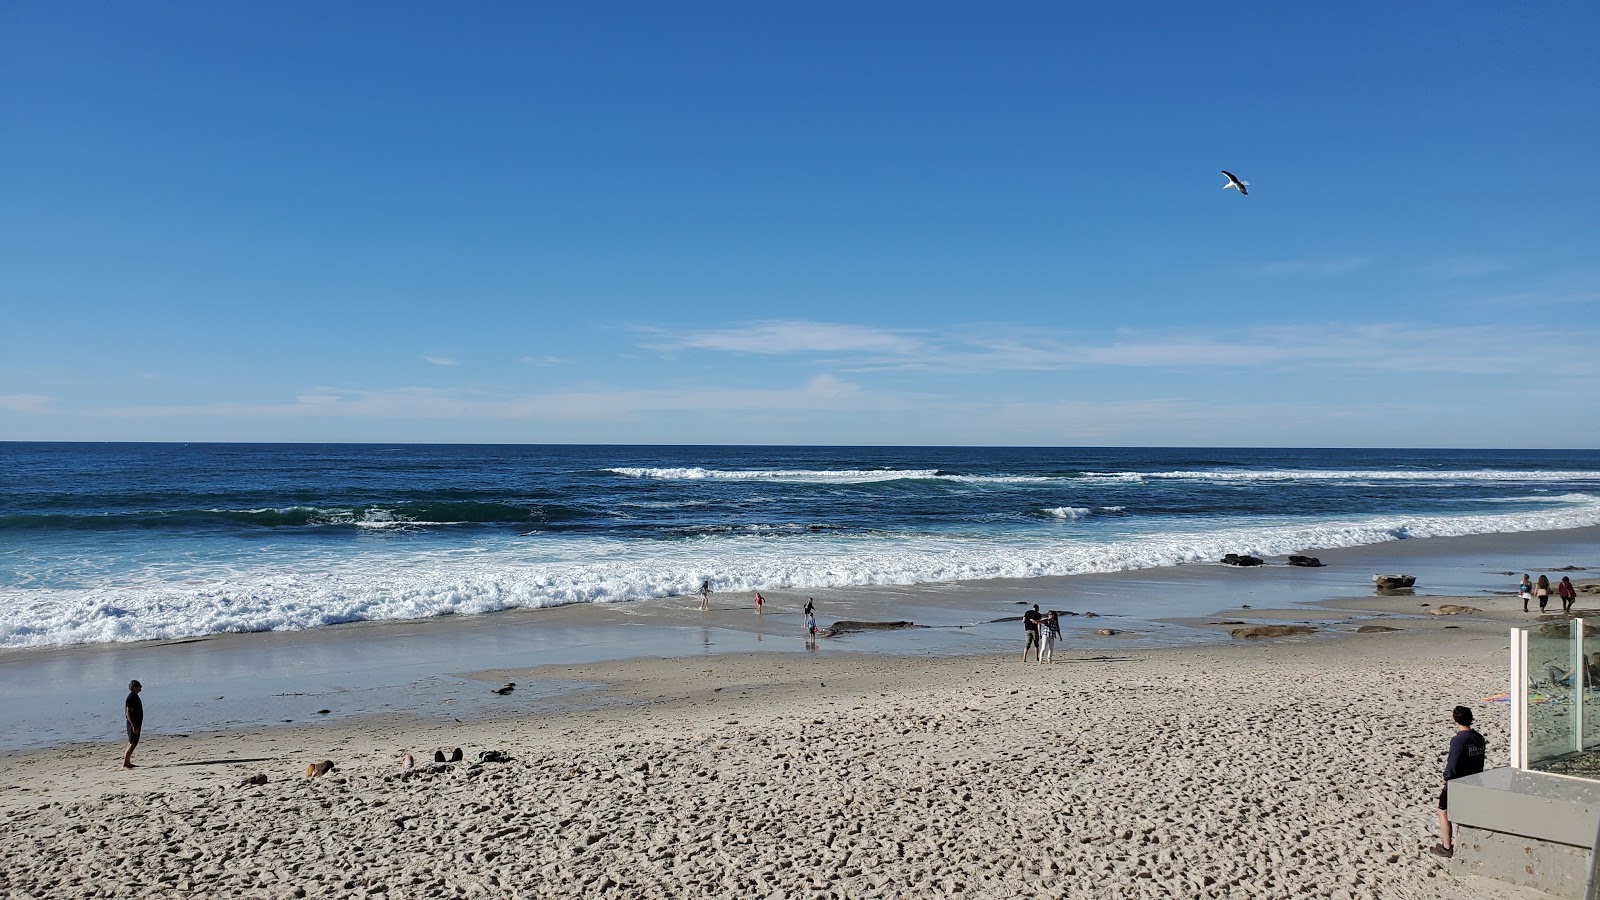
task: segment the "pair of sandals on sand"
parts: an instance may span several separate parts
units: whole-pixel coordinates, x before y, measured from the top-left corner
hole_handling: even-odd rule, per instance
[[[458,747],[453,750],[448,758],[442,749],[435,751],[433,759],[434,764],[461,762],[464,757],[463,750]],[[408,752],[402,757],[401,768],[403,772],[410,772],[416,769],[416,763],[413,755]]]
[[[512,759],[506,752],[495,750],[484,750],[479,753],[475,763],[508,762]],[[443,750],[436,750],[434,756],[434,764],[459,763],[464,760],[464,754],[462,748],[454,748],[447,758]],[[412,754],[408,753],[402,757],[402,772],[409,772],[416,769],[415,759]]]

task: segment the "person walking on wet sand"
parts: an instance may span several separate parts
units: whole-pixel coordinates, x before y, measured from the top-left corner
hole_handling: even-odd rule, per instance
[[[1539,608],[1541,612],[1545,611],[1548,601],[1550,593],[1550,582],[1547,575],[1541,574],[1535,589],[1535,594],[1538,601]]]
[[[1557,586],[1557,592],[1558,596],[1562,602],[1564,614],[1569,614],[1575,603],[1575,589],[1571,582],[1570,577],[1563,576]]]
[[[1043,616],[1039,609],[1038,604],[1034,604],[1030,610],[1024,613],[1023,620],[1025,631],[1025,647],[1022,659],[1024,663],[1028,661],[1030,651],[1034,653],[1036,660],[1040,649],[1040,624]]]
[[[140,739],[143,715],[142,702],[139,695],[143,687],[138,680],[132,680],[129,684],[129,693],[125,701],[125,719],[127,746],[122,761],[121,768],[125,770],[136,767],[131,761],[131,757]]]
[[[760,593],[761,592],[755,592],[754,597],[754,601],[758,614],[762,614],[763,610],[764,599]]]
[[[1533,586],[1529,577],[1525,572],[1518,587],[1518,595],[1523,602],[1524,612],[1529,612],[1529,603],[1533,598]]]
[[[705,611],[709,609],[709,595],[711,591],[709,584],[709,579],[703,581],[699,591],[702,599],[701,610]]]
[[[1453,837],[1451,824],[1448,815],[1448,789],[1449,781],[1463,776],[1482,773],[1485,761],[1485,739],[1472,728],[1473,716],[1471,709],[1465,706],[1455,706],[1452,715],[1457,733],[1452,737],[1443,774],[1443,783],[1438,802],[1438,814],[1441,831],[1442,842],[1432,847],[1430,852],[1437,856],[1448,858],[1453,857]]]

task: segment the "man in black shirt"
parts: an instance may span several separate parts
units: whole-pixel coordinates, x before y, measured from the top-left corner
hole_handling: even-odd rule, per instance
[[[1028,659],[1028,655],[1031,649],[1037,656],[1040,645],[1040,623],[1043,617],[1038,605],[1034,604],[1031,610],[1024,613],[1023,620],[1026,638],[1024,651],[1022,659],[1025,663]]]
[[[1485,739],[1472,728],[1473,715],[1469,707],[1458,706],[1452,711],[1457,732],[1452,738],[1446,763],[1443,773],[1443,784],[1438,803],[1442,842],[1430,849],[1433,854],[1446,858],[1453,857],[1453,840],[1451,824],[1448,815],[1448,781],[1464,776],[1481,773],[1485,763]]]
[[[139,681],[134,680],[129,682],[129,693],[125,701],[125,723],[128,744],[120,767],[125,770],[135,767],[130,758],[139,741],[143,715],[142,702],[139,696],[142,687]]]

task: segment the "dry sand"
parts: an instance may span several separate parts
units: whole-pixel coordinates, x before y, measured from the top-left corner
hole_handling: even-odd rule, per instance
[[[1476,708],[1494,766],[1505,762],[1505,707],[1478,699],[1505,690],[1505,610],[1444,618],[1419,614],[1413,597],[1324,612],[1319,635],[1176,649],[1087,650],[1069,640],[1050,665],[1023,664],[1011,656],[949,658],[784,654],[641,660],[484,673],[484,692],[500,682],[558,678],[601,683],[581,710],[497,721],[422,723],[385,717],[182,738],[151,733],[135,756],[142,768],[119,773],[116,745],[6,755],[0,781],[0,895],[8,897],[970,897],[1306,897],[1487,898],[1540,896],[1474,878],[1455,878],[1425,850],[1437,839],[1434,801],[1454,704]],[[410,750],[426,770],[436,747],[505,750],[513,761],[449,767],[401,777],[399,758]],[[339,764],[332,776],[307,782],[305,764],[326,758]],[[1246,610],[1253,622],[1307,617],[1307,611]],[[1380,620],[1399,632],[1354,635],[1355,625]],[[259,772],[266,785],[239,784]]]

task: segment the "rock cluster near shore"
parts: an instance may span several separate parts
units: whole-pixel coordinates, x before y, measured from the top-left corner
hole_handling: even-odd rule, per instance
[[[1368,642],[1338,641],[1128,654],[1111,661],[1058,653],[1059,663],[774,655],[707,661],[640,660],[607,665],[617,706],[482,726],[432,726],[402,737],[390,726],[336,724],[295,732],[293,749],[241,766],[169,765],[104,777],[105,792],[62,802],[7,791],[0,835],[0,894],[10,897],[661,897],[817,898],[1186,897],[1452,898],[1501,896],[1491,884],[1451,879],[1425,849],[1433,840],[1432,800],[1447,734],[1442,717],[1459,701],[1477,706],[1495,762],[1504,758],[1503,713],[1474,699],[1501,687],[1503,660],[1476,651],[1357,656]],[[435,767],[401,778],[395,742],[423,745],[449,739],[508,752],[510,762]],[[190,740],[182,757],[261,756],[253,735]],[[84,766],[81,750],[12,760],[14,765]],[[314,782],[288,775],[322,755],[338,760],[338,770]],[[141,750],[151,762],[169,740],[153,734]],[[271,771],[268,784],[239,786],[239,775]],[[114,765],[103,747],[92,765]]]

